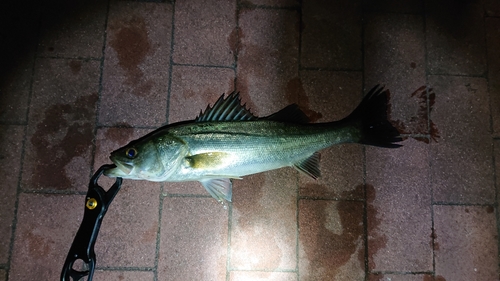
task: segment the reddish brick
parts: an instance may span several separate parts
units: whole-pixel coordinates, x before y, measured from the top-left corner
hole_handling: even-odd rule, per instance
[[[269,272],[247,271],[231,271],[229,281],[246,281],[250,280],[255,281],[298,281],[297,273],[289,272]]]
[[[0,269],[0,281],[7,281],[7,271],[3,269]]]
[[[149,271],[110,271],[96,270],[94,276],[93,280],[97,281],[104,280],[111,280],[130,281],[134,281],[138,280],[145,281],[151,280],[150,281],[156,280],[153,272]]]
[[[242,92],[243,99],[255,114],[263,116],[273,113],[288,105],[285,97],[288,85],[298,78],[299,16],[298,11],[286,10],[262,9],[242,9],[239,16],[239,24],[241,32],[241,49],[238,56],[237,79],[237,90]]]
[[[35,74],[28,127],[22,178],[22,189],[51,190],[83,190],[87,188],[91,154],[93,147],[94,127],[99,86],[99,61],[94,61],[55,59],[38,59],[35,68]]]
[[[452,0],[440,1],[425,0],[426,18],[427,68],[431,74],[437,74],[468,75],[480,76],[485,74],[486,70],[486,57],[484,23],[483,17],[484,13],[484,9],[482,1],[474,1],[456,2]]]
[[[414,15],[390,14],[374,14],[366,17],[365,34],[365,78],[366,92],[377,84],[384,85],[390,91],[391,119],[402,133],[411,134],[428,134],[427,104],[426,100],[427,96],[411,96],[414,91],[426,84],[425,67],[425,53],[423,21],[422,17]]]
[[[299,200],[299,273],[301,281],[316,280],[365,280],[364,265],[365,261],[363,215],[363,203],[351,201],[307,200]]]
[[[432,270],[432,243],[431,236],[432,232],[431,213],[431,191],[429,181],[429,163],[428,152],[429,146],[424,143],[411,139],[404,142],[404,146],[400,148],[391,150],[382,148],[366,147],[366,163],[368,240],[369,267],[371,271],[406,272],[423,272]]]
[[[237,47],[236,8],[236,1],[230,1],[216,0],[204,1],[183,0],[175,2],[175,41],[173,59],[175,63],[202,65],[233,66]]]
[[[141,181],[124,180],[122,187],[109,208],[103,223],[96,245],[96,253],[99,257],[99,265],[106,267],[153,267],[155,264],[155,259],[157,239],[159,228],[159,215],[160,191],[159,184]]]
[[[493,179],[492,144],[490,129],[490,118],[487,85],[485,79],[479,78],[432,76],[428,79],[436,93],[435,104],[431,116],[440,131],[441,137],[438,143],[431,143],[431,173],[434,202],[469,203],[476,204],[493,203],[495,196],[495,191]]]
[[[208,105],[213,105],[220,95],[231,93],[234,89],[234,84],[235,74],[234,70],[227,68],[213,68],[189,66],[179,66],[175,65],[172,70],[172,82],[169,106],[169,112],[168,119],[169,123],[173,123],[181,121],[192,120],[198,116],[201,110],[205,110]]]
[[[361,101],[362,78],[359,72],[337,72],[304,70],[300,72],[300,79],[298,79],[288,87],[287,96],[289,103],[297,103],[300,107],[310,118],[312,122],[328,122],[345,118]],[[330,198],[363,199],[362,181],[363,173],[363,162],[362,146],[354,145],[340,145],[321,151],[321,161],[320,165],[321,177],[315,180],[303,175],[299,176],[300,196]]]
[[[38,48],[39,52],[42,56],[75,57],[84,57],[101,58],[104,36],[107,5],[106,1],[93,0],[89,1],[85,0],[81,0],[69,2],[60,0],[47,2],[44,6],[42,14],[40,43]]]
[[[158,280],[225,280],[228,245],[228,215],[226,210],[212,198],[197,198],[165,197],[163,206],[161,224],[161,235],[158,262]]]
[[[158,126],[166,122],[166,114],[170,49],[172,5],[163,3],[146,3],[111,1],[108,24],[103,75],[103,90],[101,100],[99,116],[99,123],[107,125]]]
[[[485,22],[486,26],[488,59],[488,86],[490,97],[490,106],[492,118],[493,132],[496,137],[500,137],[500,19],[496,18],[487,18]]]
[[[296,220],[297,204],[296,172],[290,168],[286,168],[244,177],[243,181],[235,181],[233,185],[233,210],[232,215],[230,268],[237,270],[262,270],[271,271],[294,270],[296,266],[296,244],[297,234],[296,230],[297,224]]]
[[[498,280],[498,235],[494,208],[490,206],[434,206],[434,218],[435,238],[434,242],[435,254],[435,274],[443,277],[443,280]]]
[[[17,223],[9,275],[9,280],[17,280],[21,281],[36,280],[59,280],[62,267],[69,249],[83,217],[84,207],[84,196],[78,195],[52,195],[30,194],[21,194],[19,200],[17,219]]]
[[[0,229],[0,237],[4,237],[0,241],[0,264],[7,264],[9,255],[9,251],[11,243],[12,229],[15,212],[15,205],[17,194],[17,190],[19,179],[22,146],[24,135],[24,127],[20,126],[12,126],[0,125],[0,155],[0,178],[2,178],[2,185],[0,185],[0,191],[2,195],[0,198],[0,216],[1,220]]]
[[[358,70],[362,69],[362,35],[361,4],[361,0],[349,1],[351,0],[335,1],[316,0],[314,1],[304,1],[302,11],[302,33],[301,58],[301,65],[304,67]]]

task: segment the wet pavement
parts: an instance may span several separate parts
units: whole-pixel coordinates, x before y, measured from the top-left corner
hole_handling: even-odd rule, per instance
[[[289,168],[248,176],[234,182],[233,201],[225,210],[197,182],[161,183],[126,180],[109,209],[96,244],[97,270],[93,280],[246,280],[299,281],[325,280],[406,281],[499,281],[499,267],[500,109],[500,2],[492,0],[325,1],[259,0],[237,1],[61,1],[1,4],[0,61],[0,192],[0,281],[58,280],[64,260],[82,219],[88,182],[94,171],[107,162],[110,152],[162,125],[192,119],[223,93],[239,91],[243,101],[258,116],[268,115],[294,102],[315,122],[338,120],[350,113],[373,86],[380,83],[390,90],[390,119],[406,138],[401,149],[387,149],[346,144],[321,151],[321,178],[315,181]],[[103,186],[110,186],[113,180],[102,179]]]

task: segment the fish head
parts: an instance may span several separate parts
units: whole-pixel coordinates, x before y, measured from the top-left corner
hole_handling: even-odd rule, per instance
[[[129,179],[156,181],[162,181],[175,170],[177,161],[181,156],[183,150],[183,143],[178,141],[174,138],[170,138],[167,136],[163,136],[159,139],[154,139],[150,138],[134,141],[125,146],[114,151],[110,154],[110,159],[117,167],[105,171],[104,174],[109,177],[119,177]]]

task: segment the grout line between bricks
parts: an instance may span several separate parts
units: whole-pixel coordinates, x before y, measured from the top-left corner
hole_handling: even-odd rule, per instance
[[[240,33],[239,19],[240,7],[240,1],[237,1],[235,5],[235,17],[236,39],[236,46],[235,51],[233,55],[233,67],[232,67],[234,75],[233,86],[233,90],[237,92],[237,73],[239,50],[241,42]],[[233,208],[233,204],[229,202],[228,207],[228,220],[227,224],[228,228],[227,233],[227,237],[226,260],[226,267],[225,269],[226,273],[225,280],[230,281],[230,274],[232,270],[231,265],[231,254],[232,228]]]
[[[94,61],[101,61],[102,58],[92,57],[81,57],[79,56],[75,57],[57,56],[53,56],[41,55],[37,57],[40,58],[49,59],[68,60],[75,60]],[[106,29],[107,22],[106,20],[105,27]],[[106,35],[104,35],[104,40],[106,37]]]
[[[498,258],[497,271],[500,271],[500,239],[498,239],[498,235],[500,232],[500,212],[498,207],[499,205],[499,194],[498,190],[500,185],[497,181],[498,178],[496,164],[497,158],[496,160],[495,154],[497,147],[496,141],[498,138],[492,136],[492,148],[491,148],[493,175],[493,186],[495,190],[495,200],[494,204],[496,221],[497,225],[496,227],[497,233],[497,254]],[[488,58],[489,48],[488,40],[487,23],[488,17],[484,15],[483,19],[484,37],[485,43],[486,73],[485,73],[488,86],[489,108],[489,119],[490,131],[493,135],[494,131],[493,116],[492,114],[493,110],[492,105],[490,87],[490,80],[489,82],[490,75],[489,71],[490,67]]]
[[[432,270],[431,275],[435,276],[436,269],[435,238],[435,232],[434,209],[434,191],[432,183],[433,181],[431,170],[432,170],[432,159],[431,155],[432,153],[431,146],[427,146],[428,156],[428,173],[430,189],[431,205],[429,206],[430,210],[431,218],[431,223],[432,263]],[[427,17],[426,10],[425,1],[422,1],[422,17],[423,25],[424,47],[425,78],[425,82],[427,86],[426,91],[427,121],[428,133],[430,137],[430,129],[431,115],[429,97],[429,91],[431,87],[428,84],[428,78],[433,74],[430,74],[430,70],[428,64],[427,36],[427,28],[426,21]]]
[[[158,270],[159,258],[161,242],[161,227],[164,199],[165,197],[162,196],[164,189],[164,183],[161,183],[160,188],[160,192],[158,198],[159,202],[158,215],[158,222],[155,252],[154,265],[153,269],[152,270],[154,273],[154,281],[158,281]]]
[[[177,66],[193,67],[208,68],[225,69],[233,69],[236,67],[232,66],[216,65],[192,64],[180,63],[178,63],[172,62],[172,65]]]
[[[97,147],[96,142],[97,132],[99,128],[100,107],[102,98],[103,87],[103,83],[104,65],[106,49],[107,39],[107,34],[106,30],[107,30],[110,7],[110,2],[108,0],[106,8],[103,30],[103,41],[100,63],[100,67],[99,65],[100,70],[98,86],[98,98],[95,109],[96,110],[93,133],[94,134],[93,139],[91,153],[90,165],[89,170],[89,178],[91,178],[93,173],[92,172],[95,165],[95,156]]]
[[[491,207],[495,205],[495,203],[462,203],[446,202],[438,201],[431,204],[434,206],[466,206],[475,207],[473,206],[480,207]]]
[[[10,272],[13,252],[15,236],[17,228],[19,207],[20,194],[22,193],[22,180],[24,165],[24,160],[26,152],[26,146],[28,134],[28,128],[30,111],[33,92],[33,88],[35,73],[36,62],[37,62],[39,42],[41,30],[41,24],[43,11],[42,7],[37,19],[38,23],[36,34],[36,40],[34,40],[36,43],[32,60],[31,74],[28,91],[27,108],[25,117],[26,123],[23,127],[23,134],[19,167],[19,171],[17,179],[16,193],[14,207],[14,215],[12,221],[10,242],[7,257],[7,264],[5,265],[6,275],[6,281],[9,281]]]
[[[368,216],[367,187],[366,189],[367,184],[366,153],[366,146],[361,146],[362,154],[362,165],[363,199],[363,218],[364,248],[364,271],[365,273],[364,280],[367,281],[369,280],[370,273],[369,264],[369,252],[368,229]],[[365,28],[366,24],[365,19],[365,11],[362,10],[361,13],[361,89],[360,93],[362,99],[364,95],[365,83],[365,70],[364,66],[365,62]]]
[[[428,274],[432,275],[434,273],[431,271],[392,271],[373,271],[372,274],[385,275],[385,274],[402,275],[423,275]]]
[[[170,49],[170,56],[169,60],[168,73],[169,71],[168,77],[167,96],[166,101],[165,124],[169,124],[169,119],[170,103],[172,84],[172,73],[174,64],[174,60],[173,58],[175,50],[174,48],[175,38],[175,0],[171,2],[172,11],[171,28]]]

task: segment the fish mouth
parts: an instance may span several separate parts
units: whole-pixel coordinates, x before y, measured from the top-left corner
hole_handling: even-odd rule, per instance
[[[104,171],[104,175],[110,177],[126,177],[130,175],[133,169],[134,168],[132,164],[119,161],[113,159],[113,157],[110,157],[111,161],[117,166],[115,167]]]

